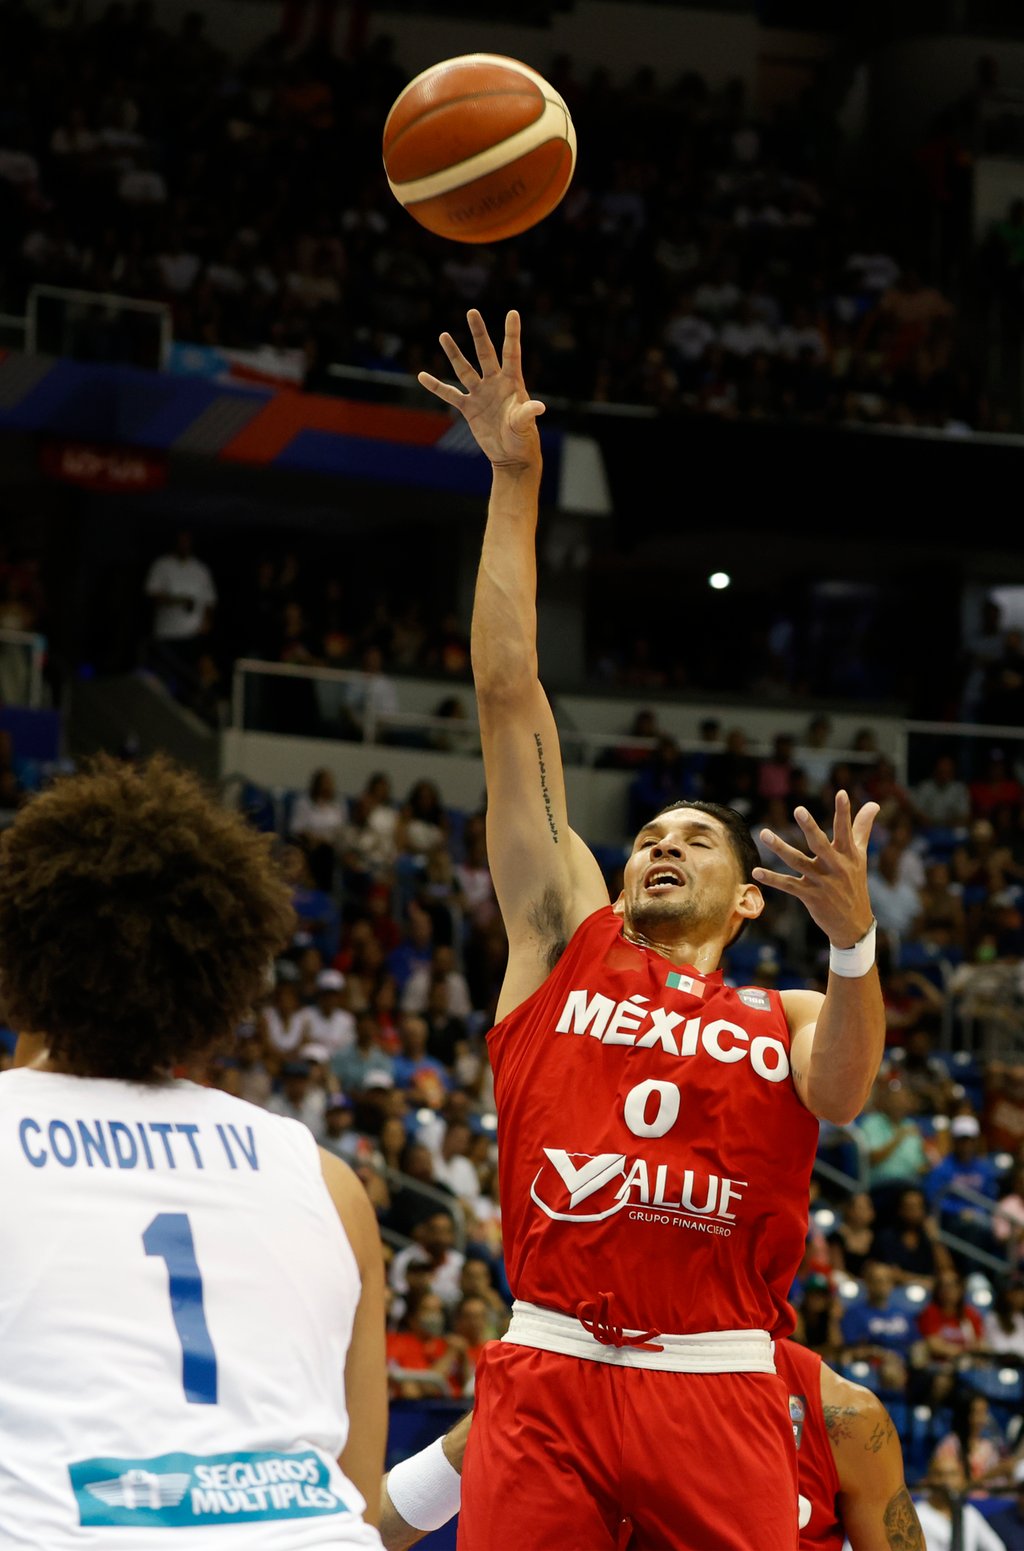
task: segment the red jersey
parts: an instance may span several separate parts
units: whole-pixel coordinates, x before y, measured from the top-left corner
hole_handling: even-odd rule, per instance
[[[827,1433],[821,1396],[821,1356],[789,1340],[775,1343],[775,1365],[789,1392],[790,1413],[797,1450],[800,1503],[799,1551],[841,1551],[846,1538],[837,1509],[840,1484],[833,1450]]]
[[[545,983],[487,1035],[495,1082],[504,1251],[510,1288],[518,1299],[570,1314],[605,1290],[614,1293],[614,1321],[628,1329],[683,1334],[714,1330],[762,1329],[785,1336],[795,1324],[787,1296],[805,1249],[809,1181],[820,1128],[796,1094],[790,1075],[788,1026],[778,994],[761,988],[727,988],[721,974],[674,968],[662,955],[627,941],[612,907],[603,907],[583,921]]]

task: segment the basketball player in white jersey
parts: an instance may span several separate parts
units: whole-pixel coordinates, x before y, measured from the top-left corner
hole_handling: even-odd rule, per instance
[[[208,798],[193,779],[160,759],[141,769],[106,763],[56,784],[24,807],[0,841],[0,967],[7,1017],[22,1033],[18,1067],[0,1076],[0,1542],[5,1551],[317,1551],[378,1548],[379,1487],[387,1427],[382,1260],[374,1213],[359,1182],[343,1162],[320,1152],[305,1126],[171,1075],[228,1034],[260,993],[268,966],[293,930],[289,893],[258,834]]]

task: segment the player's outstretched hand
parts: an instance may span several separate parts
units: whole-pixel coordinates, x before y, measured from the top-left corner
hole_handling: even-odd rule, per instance
[[[479,311],[472,309],[466,314],[479,364],[479,370],[472,365],[448,332],[440,335],[440,343],[464,392],[424,371],[417,375],[421,386],[461,412],[484,453],[496,468],[540,468],[541,460],[540,440],[535,420],[544,412],[544,404],[528,395],[522,374],[519,313],[511,310],[506,316],[505,337],[500,361]]]
[[[762,841],[787,865],[795,869],[797,876],[773,872],[761,867],[752,870],[755,882],[767,884],[799,899],[835,948],[850,948],[869,930],[873,916],[867,888],[867,849],[872,826],[880,810],[876,802],[865,803],[853,819],[849,795],[843,789],[837,793],[832,837],[831,841],[807,810],[800,806],[793,813],[812,854],[805,855],[766,828],[761,831]]]

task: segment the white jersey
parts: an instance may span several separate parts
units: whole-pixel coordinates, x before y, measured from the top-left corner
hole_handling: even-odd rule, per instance
[[[214,1090],[179,1081],[153,1087],[20,1069],[0,1076],[0,1548],[57,1551],[302,1551],[381,1546],[377,1532],[362,1522],[363,1499],[336,1463],[348,1435],[343,1372],[361,1287],[357,1263],[322,1177],[316,1144],[306,1127]]]

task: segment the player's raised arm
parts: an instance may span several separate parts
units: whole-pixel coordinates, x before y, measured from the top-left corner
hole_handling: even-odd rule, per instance
[[[805,808],[796,808],[795,816],[811,852],[806,855],[768,830],[761,830],[762,840],[794,871],[795,875],[754,868],[754,879],[797,897],[830,941],[830,972],[825,996],[813,991],[785,991],[782,998],[791,1033],[792,1078],[803,1103],[819,1118],[846,1125],[859,1114],[870,1094],[884,1050],[885,1017],[875,960],[875,926],[867,887],[867,847],[878,804],[866,803],[854,818],[848,794],[841,790],[837,796],[831,840]]]
[[[510,311],[500,360],[478,311],[467,314],[479,365],[474,367],[447,332],[440,341],[463,391],[421,372],[419,382],[462,414],[492,466],[492,487],[476,589],[472,629],[472,656],[488,796],[487,823],[489,864],[510,944],[509,966],[498,1007],[499,1018],[531,994],[545,979],[564,944],[583,918],[609,900],[602,876],[592,854],[569,829],[560,749],[553,715],[538,676],[536,602],[536,539],[542,459],[536,420],[545,406],[529,396],[522,378],[519,315]]]
[[[925,1551],[925,1542],[918,1517],[905,1482],[902,1452],[896,1429],[883,1403],[866,1388],[851,1383],[821,1364],[821,1397],[840,1484],[839,1511],[852,1551]]]

